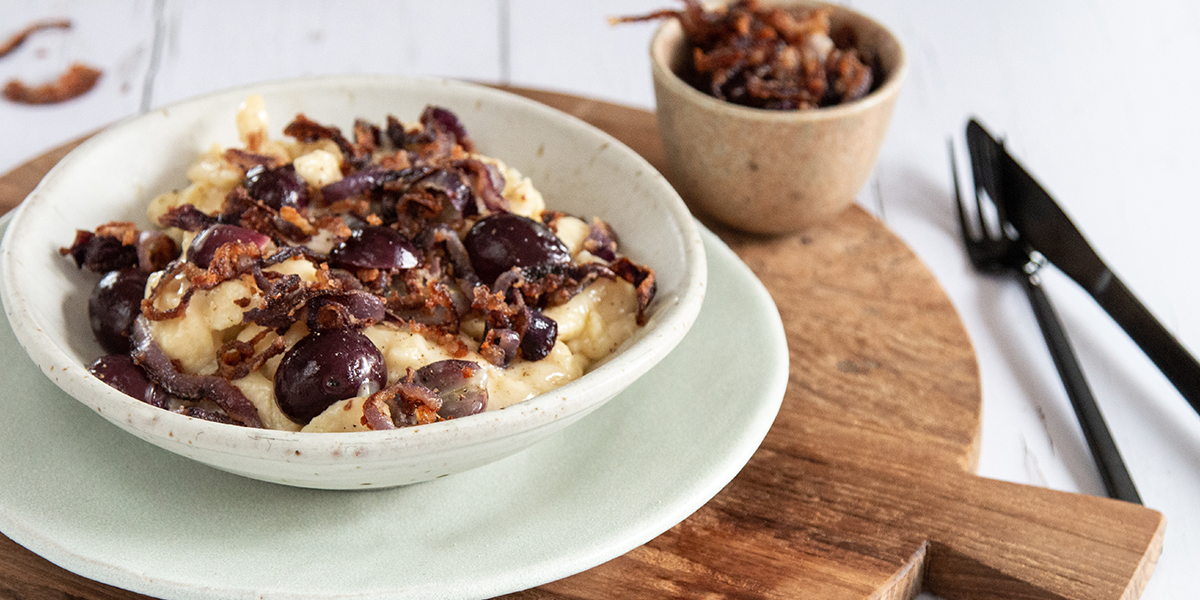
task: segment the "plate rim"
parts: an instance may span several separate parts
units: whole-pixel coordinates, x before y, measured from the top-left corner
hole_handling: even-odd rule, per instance
[[[360,598],[365,597],[395,599],[419,597],[484,597],[527,589],[579,573],[622,555],[656,537],[685,519],[709,501],[737,475],[758,449],[780,410],[789,375],[789,360],[785,333],[779,312],[766,289],[749,268],[716,235],[700,226],[709,256],[740,275],[739,297],[768,305],[772,308],[763,316],[763,341],[777,361],[765,384],[755,417],[741,433],[742,441],[735,452],[725,456],[719,467],[700,480],[703,484],[658,515],[639,515],[638,522],[652,520],[654,525],[643,524],[641,529],[627,529],[606,542],[547,564],[528,565],[510,571],[510,576],[490,581],[473,581],[464,591],[461,581],[454,595],[438,589],[365,590],[355,593],[337,593],[336,598]],[[16,521],[5,506],[0,505],[0,531],[17,543],[59,566],[84,577],[127,590],[159,597],[192,600],[209,600],[213,598],[269,598],[277,600],[326,600],[335,597],[324,593],[316,594],[239,589],[198,588],[186,582],[161,580],[120,568],[112,559],[103,562],[73,553],[57,541],[40,534],[29,525]],[[470,477],[472,472],[463,472],[454,477]],[[357,492],[338,491],[324,493],[353,494]],[[705,303],[708,310],[718,310],[710,303]]]

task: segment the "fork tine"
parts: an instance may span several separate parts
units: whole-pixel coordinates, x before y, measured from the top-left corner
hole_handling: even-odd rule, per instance
[[[981,186],[978,172],[975,179],[974,194],[976,206],[976,215],[981,238],[986,239],[992,239],[991,232],[988,227],[987,214],[985,211],[985,194],[988,199],[987,203],[994,208],[996,204],[995,199],[990,196],[985,188]]]
[[[971,158],[980,227],[983,237],[993,239],[1006,237],[1005,226],[1007,220],[1001,199],[999,158],[996,153],[996,142],[977,120],[970,119],[966,128],[967,147]],[[997,217],[994,229],[989,229],[986,217],[989,212]],[[984,194],[991,210],[987,213],[984,209]]]
[[[950,158],[954,191],[961,233],[969,249],[973,236],[969,226],[961,191],[954,143],[952,138],[948,138],[947,142]]]

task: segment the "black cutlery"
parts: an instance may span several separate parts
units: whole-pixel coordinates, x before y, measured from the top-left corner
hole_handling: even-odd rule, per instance
[[[977,270],[992,273],[1016,274],[1023,283],[1033,309],[1109,496],[1141,505],[1141,499],[1088,385],[1068,338],[1041,284],[1038,271],[1044,264],[1040,255],[1031,250],[1008,219],[1005,206],[993,191],[997,189],[996,146],[977,123],[973,121],[967,126],[967,142],[971,159],[974,182],[974,228],[968,213],[972,211],[963,198],[959,184],[957,164],[952,141],[950,145],[950,156],[961,231],[970,260]],[[995,216],[989,228],[988,213]]]
[[[993,175],[984,182],[984,188],[998,206],[1002,206],[1011,225],[1031,250],[1038,252],[1087,291],[1137,344],[1196,411],[1200,414],[1200,364],[1136,297],[1132,292],[1105,264],[1065,213],[1038,182],[1004,149],[1003,142],[993,137],[973,118],[967,125],[968,139],[987,151]]]

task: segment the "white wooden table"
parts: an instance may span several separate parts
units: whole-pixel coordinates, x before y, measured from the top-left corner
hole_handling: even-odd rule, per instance
[[[1200,68],[1200,10],[1185,0],[1133,3],[1113,0],[991,3],[942,0],[860,0],[850,4],[894,29],[910,54],[911,70],[874,175],[858,200],[905,240],[929,266],[955,303],[974,342],[982,371],[984,407],[981,476],[1099,495],[1103,488],[1024,295],[1016,281],[976,275],[965,258],[954,213],[945,142],[973,115],[1006,138],[1009,149],[1047,186],[1118,274],[1193,352],[1200,352],[1200,242],[1200,203],[1191,180],[1200,162]],[[0,62],[0,83],[16,77],[34,83],[50,80],[77,60],[105,71],[94,91],[61,105],[30,107],[0,101],[0,173],[38,154],[129,115],[202,93],[257,81],[317,74],[372,73],[442,76],[542,88],[590,96],[645,108],[654,107],[646,46],[654,25],[607,26],[606,17],[677,5],[671,0],[622,0],[600,3],[505,0],[310,2],[306,1],[62,0],[51,2],[0,0],[0,38],[39,18],[70,18],[73,30],[42,32]],[[1161,560],[1143,597],[1153,600],[1193,596],[1200,557],[1200,419],[1116,325],[1078,287],[1052,269],[1046,283],[1146,505],[1167,515],[1167,531]]]

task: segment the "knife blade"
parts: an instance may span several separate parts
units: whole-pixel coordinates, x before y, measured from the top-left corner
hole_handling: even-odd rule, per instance
[[[1144,352],[1195,410],[1200,414],[1200,364],[1154,316],[1103,261],[1063,210],[1022,165],[1006,151],[1002,141],[995,139],[976,119],[971,119],[967,129],[970,142],[986,147],[994,160],[994,176],[983,182],[985,188],[1026,243],[1088,292]]]

